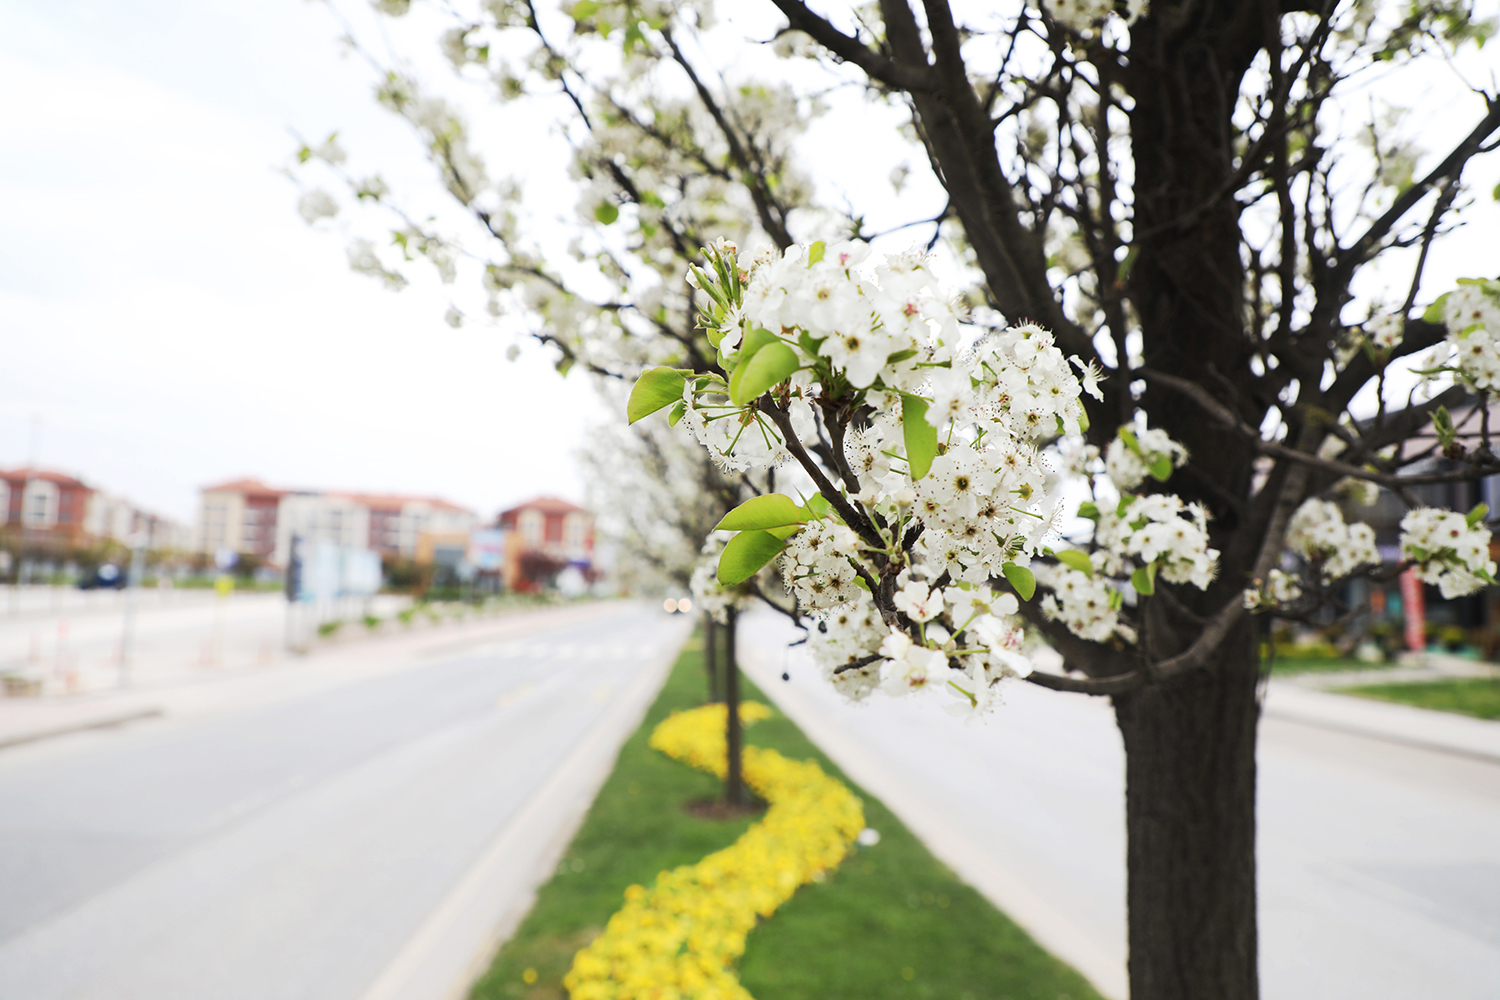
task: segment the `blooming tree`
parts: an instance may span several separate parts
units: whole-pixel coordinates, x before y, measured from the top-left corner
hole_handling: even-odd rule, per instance
[[[1500,285],[1485,278],[1432,286],[1426,271],[1467,201],[1464,174],[1500,132],[1498,95],[1471,89],[1472,126],[1429,153],[1401,126],[1401,111],[1354,90],[1376,67],[1398,82],[1422,63],[1460,63],[1494,28],[1465,0],[1157,0],[1151,4],[1048,0],[965,6],[942,0],[883,0],[856,8],[765,0],[718,24],[708,3],[579,0],[553,9],[523,0],[443,5],[443,51],[461,76],[496,96],[502,124],[524,107],[552,113],[575,181],[575,215],[560,225],[509,176],[460,106],[403,64],[380,63],[379,100],[410,122],[436,167],[452,215],[410,207],[376,175],[353,171],[336,142],[302,148],[303,217],[347,235],[351,266],[396,289],[422,260],[455,290],[450,324],[484,317],[553,346],[559,364],[633,382],[629,411],[692,437],[738,493],[717,527],[731,533],[713,566],[716,587],[769,587],[764,575],[779,571],[825,672],[849,694],[939,692],[961,716],[982,712],[1010,682],[1111,697],[1126,749],[1130,992],[1141,999],[1256,996],[1254,812],[1259,620],[1309,615],[1353,575],[1383,572],[1369,535],[1333,498],[1379,486],[1408,502],[1400,560],[1451,595],[1493,582],[1485,510],[1424,508],[1413,490],[1500,474],[1490,440],[1490,401],[1500,369]],[[805,156],[818,115],[832,106],[890,124],[888,141]],[[885,155],[909,225],[882,234],[891,202],[836,185]],[[1030,650],[1042,640],[1063,654],[1063,672],[1036,669]]]

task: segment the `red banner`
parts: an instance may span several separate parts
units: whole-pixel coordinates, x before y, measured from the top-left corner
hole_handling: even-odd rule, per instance
[[[1405,637],[1408,650],[1422,650],[1426,648],[1425,621],[1424,586],[1415,568],[1409,568],[1400,575],[1400,587],[1405,625]]]

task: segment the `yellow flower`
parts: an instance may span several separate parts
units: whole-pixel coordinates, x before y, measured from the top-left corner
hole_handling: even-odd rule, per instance
[[[841,783],[825,775],[813,761],[789,761],[774,750],[746,746],[742,757],[745,782],[770,805],[765,816],[735,843],[695,864],[659,874],[653,889],[634,884],[625,891],[625,906],[610,919],[603,935],[578,953],[563,981],[573,1000],[753,1000],[731,970],[758,918],[767,918],[802,885],[840,863],[864,822],[859,800]],[[721,777],[727,772],[724,705],[716,704],[672,715],[653,731],[649,744],[667,755]],[[739,707],[742,724],[771,717],[769,707],[748,701]]]

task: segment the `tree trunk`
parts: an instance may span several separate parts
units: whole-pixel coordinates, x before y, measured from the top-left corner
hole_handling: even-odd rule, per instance
[[[707,687],[707,700],[711,703],[721,700],[718,678],[718,626],[711,613],[705,613],[704,640]]]
[[[1128,860],[1129,974],[1131,1000],[1254,1000],[1258,995],[1255,862],[1255,742],[1259,708],[1256,694],[1257,660],[1253,629],[1247,624],[1229,635],[1216,668],[1115,698],[1115,711],[1126,749]]]
[[[739,710],[739,677],[736,640],[737,612],[732,606],[727,613],[724,685],[726,712],[726,730],[728,761],[725,788],[726,800],[731,805],[738,806],[746,803],[742,772],[742,739]]]

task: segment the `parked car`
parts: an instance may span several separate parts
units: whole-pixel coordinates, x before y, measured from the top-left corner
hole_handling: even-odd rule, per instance
[[[123,589],[127,583],[127,575],[119,567],[112,563],[102,563],[91,572],[83,576],[78,585],[80,589]]]

